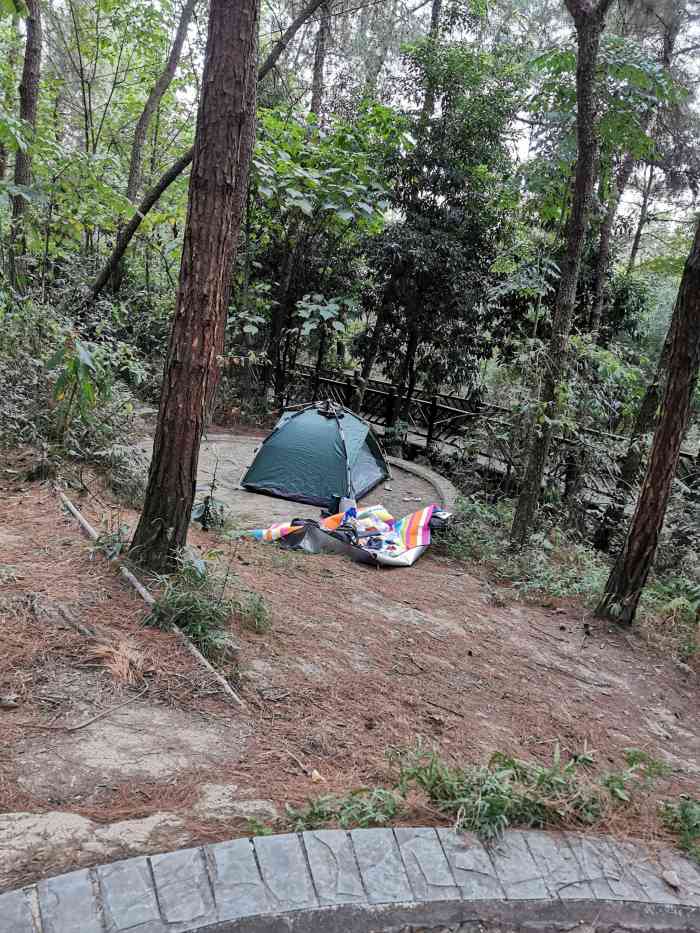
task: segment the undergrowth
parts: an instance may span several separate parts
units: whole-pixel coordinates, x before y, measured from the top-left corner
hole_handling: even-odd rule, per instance
[[[161,593],[145,621],[147,625],[151,625],[166,630],[176,625],[191,640],[204,655],[219,662],[228,660],[233,651],[233,643],[227,628],[227,624],[235,608],[233,601],[225,596],[225,581],[218,581],[207,569],[201,557],[194,559],[184,554],[180,559],[178,569],[175,573],[158,577],[161,588]]]
[[[389,823],[404,812],[406,797],[418,792],[459,831],[471,831],[487,842],[495,840],[508,828],[583,828],[601,824],[616,808],[629,806],[651,788],[656,780],[668,774],[668,766],[640,749],[624,749],[625,769],[599,774],[593,771],[594,755],[586,748],[564,760],[557,745],[550,764],[521,760],[500,752],[494,754],[487,765],[456,766],[447,763],[435,752],[418,743],[414,748],[390,750],[389,759],[398,772],[394,788],[363,788],[344,797],[324,795],[308,800],[302,808],[287,806],[288,825],[295,831],[310,830],[332,825],[364,827]],[[689,845],[696,845],[700,824],[700,804],[690,800],[683,810],[668,811],[683,829]]]
[[[305,806],[298,808],[287,805],[286,815],[292,829],[296,832],[315,830],[331,824],[338,825],[342,828],[365,828],[389,823],[400,814],[403,804],[402,797],[393,791],[383,788],[367,789],[363,788],[354,791],[344,797],[338,797],[331,795],[323,795],[308,801]]]
[[[249,592],[231,597],[226,594],[227,586],[231,583],[230,566],[225,574],[213,572],[212,566],[221,553],[213,549],[202,556],[185,549],[178,562],[178,569],[174,574],[157,576],[162,591],[145,622],[165,630],[177,625],[206,657],[221,663],[232,659],[235,652],[235,644],[229,631],[229,624],[233,616],[238,616],[242,626],[258,633],[268,632],[271,627],[271,614],[265,599],[260,594]]]
[[[493,505],[476,496],[460,499],[452,522],[436,542],[436,547],[452,559],[477,563],[488,572],[493,582],[507,586],[513,595],[538,602],[561,598],[580,598],[591,608],[599,599],[610,570],[608,559],[582,541],[576,534],[553,528],[532,537],[529,546],[518,552],[509,548],[509,532],[512,519],[512,501],[503,499]],[[700,584],[682,573],[661,575],[657,573],[650,576],[640,602],[639,617],[657,642],[659,638],[685,662],[699,650]]]
[[[662,814],[666,827],[678,837],[678,846],[700,864],[700,799],[687,796],[679,798],[678,802],[667,802],[664,806]]]

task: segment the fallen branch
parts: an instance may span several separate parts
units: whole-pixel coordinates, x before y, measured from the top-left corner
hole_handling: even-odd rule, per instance
[[[461,718],[465,718],[464,714],[452,708],[446,707],[436,703],[424,697],[423,699],[425,703],[442,711],[452,714]]]
[[[20,726],[53,732],[58,731],[69,733],[76,732],[122,708],[134,702],[141,697],[150,689],[148,685],[140,693],[115,706],[101,712],[83,722],[71,727],[61,726],[44,725],[18,721],[14,721],[10,724]]]
[[[225,694],[241,708],[245,710],[246,704],[231,687],[227,680],[212,665],[201,653],[181,629],[172,624],[171,630],[188,651],[215,679]],[[54,486],[55,491],[65,508],[72,514],[88,537],[96,542],[100,536],[68,498],[58,487]],[[118,568],[121,574],[150,607],[156,603],[154,598],[129,569],[117,562]]]

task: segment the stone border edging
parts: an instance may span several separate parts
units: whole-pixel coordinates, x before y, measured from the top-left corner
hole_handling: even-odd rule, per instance
[[[437,492],[441,503],[446,511],[454,511],[459,493],[457,489],[449,480],[427,467],[391,456],[386,456],[387,462],[392,466],[409,473],[428,482]]]
[[[700,931],[700,870],[669,848],[654,854],[639,844],[579,834],[509,831],[498,844],[487,849],[474,836],[458,836],[450,829],[401,827],[396,829],[330,830],[241,839],[147,857],[138,857],[58,876],[0,896],[0,933],[274,933],[362,933],[417,925],[431,929],[448,924],[466,924],[465,931],[495,924],[500,931],[551,931],[579,929],[588,933],[619,933],[624,930]]]

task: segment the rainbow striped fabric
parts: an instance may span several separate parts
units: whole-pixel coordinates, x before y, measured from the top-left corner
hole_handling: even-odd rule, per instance
[[[431,542],[430,521],[438,507],[434,504],[396,520],[383,506],[377,505],[357,510],[352,508],[320,520],[317,526],[331,534],[340,528],[353,530],[356,545],[380,564],[398,566],[410,566],[424,551]],[[286,523],[277,523],[265,529],[256,529],[245,533],[250,537],[267,542],[277,541],[291,533],[302,530],[303,526]]]

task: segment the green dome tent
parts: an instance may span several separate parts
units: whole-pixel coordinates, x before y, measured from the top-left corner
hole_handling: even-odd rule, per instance
[[[378,442],[369,424],[352,412],[331,402],[321,402],[285,412],[273,430],[263,443],[241,481],[242,488],[336,511],[341,498],[360,499],[391,474]]]

